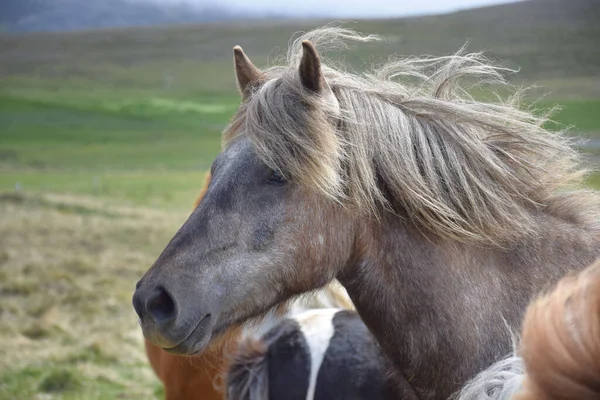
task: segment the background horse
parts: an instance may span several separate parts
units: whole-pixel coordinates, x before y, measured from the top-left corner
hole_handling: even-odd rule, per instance
[[[520,353],[524,361],[526,373],[522,392],[513,400],[554,400],[567,399],[590,400],[600,398],[600,258],[597,262],[579,274],[562,279],[554,291],[540,298],[529,307],[525,318]]]
[[[338,283],[333,283],[320,291],[294,300],[282,305],[272,312],[267,319],[259,321],[253,321],[244,328],[240,327],[228,330],[220,339],[199,355],[187,357],[169,353],[145,340],[146,352],[152,368],[163,384],[166,400],[222,400],[225,393],[219,382],[227,368],[227,352],[236,348],[239,340],[250,340],[271,327],[278,321],[288,315],[295,314],[308,309],[337,307],[341,309],[352,310],[353,306],[344,289]],[[199,205],[208,187],[211,177],[207,172],[203,187],[195,203],[194,208]]]
[[[261,337],[242,341],[230,364],[226,380],[227,396],[228,400],[265,400],[269,399],[308,400],[326,399],[331,400],[379,400],[395,398],[386,381],[389,365],[376,342],[356,312],[337,309],[321,309],[308,311],[294,315],[282,321]]]
[[[509,91],[501,72],[477,53],[437,58],[411,58],[392,61],[366,74],[357,74],[322,64],[317,48],[342,47],[347,39],[366,41],[373,39],[337,27],[311,31],[292,43],[285,64],[258,71],[239,47],[234,48],[235,74],[244,99],[224,135],[224,148],[213,164],[212,179],[203,201],[178,231],[151,268],[138,283],[133,300],[146,339],[175,353],[192,354],[200,351],[230,327],[257,316],[296,295],[322,287],[336,277],[344,285],[364,322],[391,360],[397,376],[398,394],[406,399],[446,399],[479,372],[511,352],[511,330],[518,331],[529,299],[572,270],[581,270],[600,256],[599,193],[584,189],[585,170],[580,166],[580,158],[565,135],[544,129],[546,118],[522,108],[519,96],[491,103],[475,99],[456,82],[466,75],[472,84],[493,82]],[[482,84],[483,97],[490,93]]]

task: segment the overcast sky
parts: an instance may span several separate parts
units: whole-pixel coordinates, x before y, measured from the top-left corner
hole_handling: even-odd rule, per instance
[[[239,9],[296,15],[304,15],[311,14],[318,15],[355,18],[366,17],[388,17],[448,12],[460,9],[471,8],[495,4],[514,2],[516,0],[144,0],[165,3],[188,3],[201,5],[210,4],[216,4],[235,7]]]

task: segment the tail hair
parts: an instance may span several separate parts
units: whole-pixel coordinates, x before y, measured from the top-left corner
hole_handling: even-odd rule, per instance
[[[232,357],[225,381],[226,382],[226,400],[269,400],[269,394],[267,345],[264,341],[249,338],[241,342],[236,352]]]

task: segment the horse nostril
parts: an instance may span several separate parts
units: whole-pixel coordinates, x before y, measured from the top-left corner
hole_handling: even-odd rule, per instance
[[[164,322],[175,317],[176,311],[175,303],[172,298],[164,288],[159,287],[153,291],[146,303],[146,311],[155,322],[158,323]]]

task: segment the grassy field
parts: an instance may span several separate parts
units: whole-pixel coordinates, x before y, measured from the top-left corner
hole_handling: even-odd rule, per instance
[[[25,195],[4,192],[0,197],[0,263],[0,286],[2,297],[0,309],[0,399],[148,399],[160,392],[160,387],[147,365],[140,330],[129,302],[135,283],[173,232],[185,218],[186,214],[137,207],[132,208],[83,196],[55,195]]]
[[[215,25],[16,36],[0,34],[0,297],[0,399],[135,399],[160,398],[160,386],[146,362],[141,335],[130,299],[135,284],[188,214],[212,160],[220,149],[220,132],[239,103],[233,79],[231,47],[240,43],[258,64],[264,66],[273,46],[283,47],[293,32],[323,24],[320,20],[289,23],[250,24],[242,26]],[[387,42],[349,52],[346,60],[358,68],[384,54],[449,54],[471,37],[473,49],[489,49],[491,55],[523,70],[512,80],[546,85],[551,93],[539,106],[561,105],[564,110],[555,117],[560,126],[573,125],[577,134],[600,139],[600,30],[595,22],[596,8],[581,14],[565,12],[558,1],[537,2],[470,11],[444,16],[391,21],[362,21],[353,26],[360,30],[382,34]],[[589,182],[600,187],[598,174]]]
[[[220,131],[237,104],[235,99],[225,99],[218,103],[208,95],[205,101],[178,103],[173,101],[155,102],[156,98],[134,104],[103,99],[97,103],[81,101],[72,93],[72,103],[38,98],[26,99],[0,95],[0,124],[5,127],[0,146],[0,190],[14,189],[16,185],[28,191],[68,192],[123,200],[134,204],[176,208],[188,204],[195,194],[196,186],[220,147]],[[192,104],[195,108],[188,110],[184,106]]]

